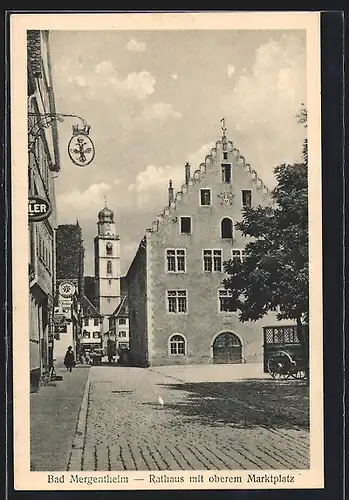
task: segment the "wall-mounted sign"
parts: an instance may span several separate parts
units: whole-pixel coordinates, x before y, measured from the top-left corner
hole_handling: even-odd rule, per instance
[[[29,197],[28,202],[28,214],[29,222],[38,222],[46,219],[50,216],[52,209],[50,204],[47,200],[40,196],[36,196]]]
[[[59,288],[59,294],[63,297],[67,298],[68,297],[72,297],[74,294],[76,289],[75,284],[69,281],[64,281],[60,283]]]
[[[69,142],[68,147],[68,153],[70,158],[75,165],[82,167],[84,167],[90,164],[94,158],[95,154],[94,146],[91,140],[86,133],[80,133],[76,135],[73,135]]]
[[[67,324],[63,324],[61,325],[55,325],[55,333],[67,333]]]

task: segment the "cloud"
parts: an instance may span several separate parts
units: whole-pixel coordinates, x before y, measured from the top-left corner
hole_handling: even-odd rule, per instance
[[[152,75],[147,71],[143,71],[139,73],[131,73],[121,82],[117,80],[113,82],[117,88],[133,95],[141,100],[144,99],[153,93],[155,89],[154,88],[156,81]]]
[[[157,102],[148,107],[144,108],[139,119],[141,121],[164,120],[169,118],[180,119],[181,117],[181,113],[174,110],[173,106],[170,104],[162,102]]]
[[[98,74],[106,75],[111,74],[115,71],[113,65],[111,61],[102,61],[101,63],[95,66],[95,72]]]
[[[143,100],[154,93],[156,80],[148,71],[144,70],[137,72],[131,72],[123,79],[114,67],[111,61],[107,60],[101,62],[94,67],[93,71],[82,75],[78,75],[70,76],[68,81],[81,89],[83,88],[84,92],[80,94],[80,99],[93,98],[104,99],[110,100],[111,96],[110,91],[123,98],[128,97],[134,97],[139,100]]]
[[[304,133],[304,129],[297,122],[295,116],[299,109],[301,102],[305,102],[306,82],[306,71],[305,50],[300,38],[290,35],[285,35],[278,41],[272,40],[260,46],[256,51],[252,69],[241,76],[228,96],[225,95],[221,105],[226,109],[228,134],[234,142],[234,128],[238,133],[239,142],[238,146],[246,159],[258,172],[266,184],[272,187],[275,183],[273,168],[280,163],[299,161]],[[248,141],[247,137],[254,137],[254,142]]]
[[[174,80],[178,80],[179,77],[177,73],[174,73],[169,77]]]
[[[59,208],[59,217],[60,221],[70,221],[75,215],[81,218],[85,218],[97,213],[104,204],[104,197],[111,189],[110,185],[103,182],[99,184],[93,184],[84,191],[76,189],[64,192],[57,196],[57,205]]]
[[[195,152],[188,155],[187,158],[183,158],[183,164],[161,166],[149,165],[137,175],[135,183],[130,185],[128,189],[135,196],[138,208],[151,211],[153,217],[162,210],[164,206],[168,203],[168,184],[170,179],[172,180],[175,193],[180,190],[184,182],[184,165],[187,160],[191,165],[191,174],[193,174],[195,169],[205,160],[205,156],[210,153],[213,143],[207,143],[202,146]]]
[[[82,76],[76,76],[74,77],[69,77],[68,81],[72,83],[74,83],[79,87],[86,87],[87,85],[87,83],[84,77]]]
[[[143,42],[138,42],[137,40],[133,39],[129,40],[129,41],[126,46],[127,50],[132,51],[140,52],[144,52],[145,50],[145,43]]]
[[[230,77],[235,73],[235,69],[234,65],[230,64],[228,64],[228,68],[227,69],[229,78]]]

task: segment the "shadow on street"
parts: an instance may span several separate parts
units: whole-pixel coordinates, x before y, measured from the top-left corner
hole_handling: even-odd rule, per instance
[[[166,388],[187,393],[185,398],[179,398],[178,402],[167,402],[165,408],[177,413],[179,427],[184,420],[189,421],[195,420],[202,425],[214,426],[230,425],[241,428],[265,427],[279,429],[300,429],[309,430],[309,387],[302,381],[278,381],[266,379],[251,379],[231,382],[207,382],[172,384],[159,384]]]

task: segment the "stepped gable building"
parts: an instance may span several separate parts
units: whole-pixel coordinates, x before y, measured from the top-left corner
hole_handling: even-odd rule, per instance
[[[235,227],[236,221],[241,221],[243,206],[272,205],[272,200],[267,188],[239,151],[226,136],[224,125],[222,137],[196,170],[192,173],[187,162],[184,171],[185,182],[175,195],[171,180],[168,189],[168,204],[146,233],[127,272],[129,312],[130,355],[133,364],[141,366],[180,364],[261,362],[263,355],[263,325],[278,324],[275,313],[271,313],[257,322],[239,323],[238,314],[229,310],[228,292],[221,283],[224,278],[223,262],[230,259],[243,259],[245,246],[248,240]]]

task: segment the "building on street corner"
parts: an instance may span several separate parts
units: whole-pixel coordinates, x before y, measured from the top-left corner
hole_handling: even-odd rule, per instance
[[[79,349],[79,345],[81,336],[81,301],[84,294],[84,249],[81,228],[77,220],[76,224],[66,224],[58,225],[56,232],[56,274],[55,315],[54,319],[55,323],[55,336],[54,355],[58,363],[62,362],[67,348],[71,345],[76,356]]]
[[[29,239],[29,341],[30,363],[30,380],[31,390],[38,390],[43,373],[49,370],[53,362],[53,318],[55,283],[55,243],[56,209],[54,174],[60,171],[60,161],[58,145],[58,134],[56,122],[47,123],[42,127],[42,119],[46,114],[55,113],[55,101],[52,77],[50,56],[49,31],[27,30],[27,39],[28,139],[28,198],[38,196],[44,199],[50,211],[49,217],[40,221],[28,221]]]
[[[133,364],[141,366],[184,364],[263,362],[263,326],[281,323],[276,320],[276,313],[270,313],[260,321],[243,323],[239,322],[238,313],[229,310],[229,296],[222,283],[224,277],[223,262],[232,259],[243,259],[245,246],[248,240],[235,228],[235,223],[241,220],[244,207],[273,204],[266,186],[227,137],[224,125],[221,138],[197,169],[192,172],[188,162],[184,168],[184,183],[176,194],[170,180],[168,191],[168,204],[146,232],[127,273],[129,312],[130,355]]]

